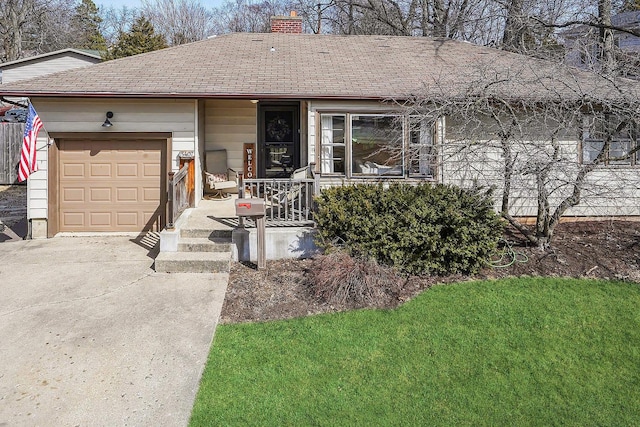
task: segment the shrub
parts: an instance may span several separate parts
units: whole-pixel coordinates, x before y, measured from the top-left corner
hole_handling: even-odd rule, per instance
[[[389,267],[379,265],[375,260],[365,260],[353,258],[343,251],[336,251],[330,254],[318,256],[314,260],[306,275],[307,281],[315,297],[320,300],[330,303],[343,305],[364,306],[379,305],[383,306],[392,300],[397,300],[398,293],[402,286],[404,280],[396,274],[394,270]]]
[[[337,246],[343,247],[351,256],[377,260],[379,263],[394,267],[406,274],[435,274],[472,273],[478,270],[494,249],[503,231],[502,222],[494,211],[491,196],[478,190],[463,189],[453,186],[427,184],[414,185],[405,184],[393,184],[385,188],[382,184],[374,185],[363,184],[325,189],[317,199],[318,244],[327,251]]]

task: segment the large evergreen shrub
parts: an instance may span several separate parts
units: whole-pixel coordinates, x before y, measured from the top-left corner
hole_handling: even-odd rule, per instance
[[[423,184],[415,186],[406,184],[393,184],[386,188],[382,184],[374,185],[363,184],[325,189],[317,199],[317,212],[315,216],[318,228],[318,244],[326,250],[336,246],[342,247],[352,256],[373,259],[382,264],[392,266],[407,274],[432,274],[471,273],[477,271],[495,248],[503,230],[501,221],[493,209],[493,203],[489,194],[476,190],[462,189],[454,186]]]

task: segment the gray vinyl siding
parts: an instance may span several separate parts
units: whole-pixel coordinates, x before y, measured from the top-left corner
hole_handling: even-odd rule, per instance
[[[2,84],[4,84],[67,70],[86,66],[100,62],[101,60],[97,58],[93,58],[70,52],[58,55],[54,55],[22,62],[0,68],[2,71]]]

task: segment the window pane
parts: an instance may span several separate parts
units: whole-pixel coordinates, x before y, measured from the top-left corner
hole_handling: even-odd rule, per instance
[[[410,134],[409,157],[410,161],[409,170],[409,174],[413,176],[433,176],[435,168],[434,164],[433,137],[433,125],[425,120],[421,120],[415,116],[410,119]]]
[[[585,140],[583,143],[583,163],[591,163],[595,160],[597,156],[601,151],[604,146],[604,141],[600,140]]]
[[[430,146],[418,146],[412,145],[410,148],[410,167],[409,171],[410,175],[429,176],[434,176],[434,171],[433,158]]]
[[[345,115],[321,115],[322,136],[321,147],[321,173],[336,173],[345,174],[345,148],[344,144],[345,136]]]
[[[378,116],[354,115],[351,122],[352,130],[351,134],[352,150],[352,165],[354,174],[360,174],[382,176],[397,176],[403,174],[403,158],[402,127],[396,116]]]
[[[610,145],[609,156],[611,158],[623,157],[628,155],[630,148],[630,140],[613,140]],[[629,165],[631,164],[631,158],[621,160],[613,161],[609,162],[612,164]]]

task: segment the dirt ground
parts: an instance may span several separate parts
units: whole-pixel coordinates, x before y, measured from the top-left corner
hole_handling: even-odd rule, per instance
[[[507,256],[497,264],[506,265],[515,256],[516,262],[507,267],[495,268],[488,267],[473,277],[462,276],[444,277],[412,277],[405,281],[401,289],[389,299],[369,306],[390,308],[400,305],[436,283],[449,283],[464,280],[524,276],[582,277],[623,280],[640,282],[640,222],[602,221],[567,223],[561,224],[558,228],[551,249],[543,252],[535,248],[529,247],[515,235],[505,235],[506,239],[512,246]],[[233,263],[229,285],[223,308],[221,322],[227,323],[250,322],[292,318],[327,312],[342,311],[356,307],[321,302],[316,299],[305,280],[314,260],[284,260],[267,262],[267,270],[259,271],[251,264]]]

